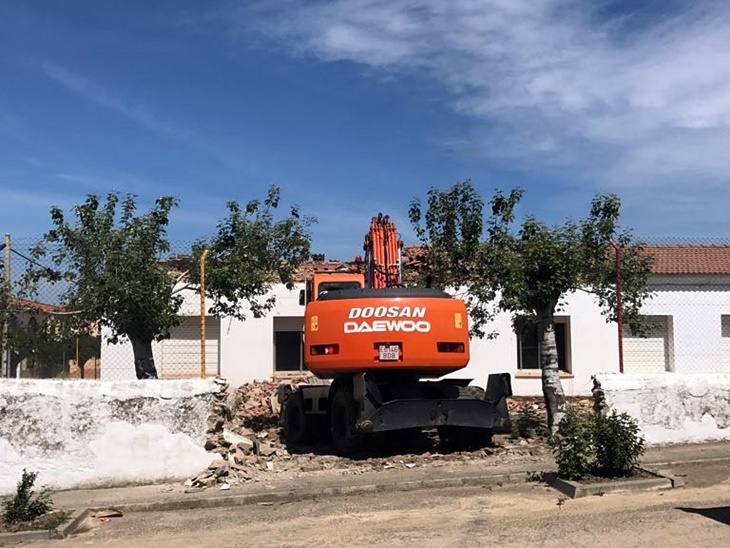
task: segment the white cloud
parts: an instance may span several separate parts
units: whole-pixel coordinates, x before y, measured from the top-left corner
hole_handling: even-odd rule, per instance
[[[308,53],[324,61],[351,61],[390,73],[417,72],[443,86],[452,109],[480,122],[468,137],[471,150],[508,164],[519,161],[521,167],[531,169],[561,169],[560,173],[607,188],[629,191],[635,185],[676,187],[677,182],[691,177],[694,184],[707,184],[709,188],[726,188],[730,178],[725,158],[730,146],[730,9],[727,3],[700,1],[666,12],[631,14],[608,16],[591,10],[605,5],[574,1],[490,0],[452,0],[446,3],[421,0],[343,0],[323,2],[244,2],[227,20],[246,36],[265,36],[299,55]],[[463,147],[465,136],[443,136],[445,146]]]

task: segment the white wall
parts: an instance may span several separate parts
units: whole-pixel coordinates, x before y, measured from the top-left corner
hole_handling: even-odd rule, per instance
[[[570,295],[566,301],[566,306],[557,315],[570,317],[569,341],[570,357],[570,374],[561,374],[564,391],[569,396],[590,394],[591,385],[591,376],[601,372],[618,371],[617,324],[608,324],[600,313],[596,300],[592,295],[581,291]],[[488,373],[509,372],[512,377],[513,394],[522,396],[542,394],[540,370],[518,370],[517,337],[512,327],[511,315],[503,313],[497,317],[492,327],[499,335],[494,339],[473,340],[471,344],[471,360],[466,368],[449,376],[456,378],[470,378],[475,380],[475,384],[485,386]]]
[[[721,315],[730,314],[730,286],[724,278],[713,280],[697,276],[690,279],[676,278],[673,282],[669,277],[658,278],[655,297],[645,305],[644,310],[647,315],[672,315],[673,333],[674,367],[675,373],[712,372],[730,372],[722,366]]]
[[[0,380],[0,407],[2,414],[0,425],[0,495],[13,492],[24,468],[39,473],[37,485],[47,485],[55,489],[109,486],[127,483],[146,482],[190,477],[209,465],[212,458],[203,448],[206,436],[207,420],[213,408],[215,394],[220,389],[213,381],[197,380],[143,381],[120,382],[41,380]]]
[[[623,375],[617,374],[596,376],[605,394],[609,409],[627,413],[637,420],[640,428],[648,444],[663,444],[730,439],[730,374],[698,374],[662,373],[651,375]]]
[[[304,306],[299,305],[299,290],[304,288],[303,283],[288,291],[283,284],[277,284],[273,289],[276,299],[276,305],[273,311],[263,318],[258,319],[250,317],[244,322],[228,319],[221,319],[221,374],[231,385],[236,386],[254,380],[264,380],[272,377],[274,366],[274,317],[304,317]]]

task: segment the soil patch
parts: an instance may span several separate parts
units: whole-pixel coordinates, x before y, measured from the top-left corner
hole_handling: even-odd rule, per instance
[[[641,479],[648,479],[657,477],[656,475],[646,470],[639,468],[635,468],[630,475],[626,476],[610,477],[603,476],[587,473],[579,480],[573,480],[581,484],[612,483],[619,483],[623,481],[627,481]]]
[[[14,533],[23,531],[44,530],[51,530],[60,526],[72,513],[70,510],[54,510],[31,521],[22,522],[7,524],[0,518],[0,533]]]

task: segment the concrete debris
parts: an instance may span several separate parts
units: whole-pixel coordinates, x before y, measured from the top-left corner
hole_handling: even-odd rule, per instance
[[[308,474],[361,474],[371,471],[383,471],[446,466],[452,463],[484,461],[490,463],[537,461],[552,453],[543,437],[528,440],[512,439],[508,432],[495,433],[493,446],[467,451],[455,451],[440,445],[436,429],[424,432],[421,439],[393,448],[389,441],[372,449],[371,456],[359,454],[357,459],[342,458],[322,449],[326,442],[298,447],[288,447],[283,440],[280,419],[281,408],[277,395],[280,382],[275,380],[257,381],[234,388],[219,379],[220,392],[216,394],[213,411],[207,423],[208,430],[204,448],[212,454],[209,468],[185,482],[186,492],[215,487],[225,490],[237,485],[264,480],[268,476],[296,478]],[[546,412],[542,398],[515,398],[508,399],[508,408],[513,421],[518,417],[523,406],[528,406],[528,414],[545,422]],[[591,412],[593,403],[591,397],[570,399],[569,404],[581,412]],[[295,386],[320,382],[308,375],[287,377],[285,384]]]
[[[223,459],[216,459],[211,462],[211,463],[208,468],[210,470],[215,470],[219,467],[228,465],[228,461]]]
[[[231,446],[236,446],[236,447],[240,444],[252,444],[251,440],[249,436],[235,433],[227,429],[223,428],[223,437],[226,442]]]
[[[269,457],[276,454],[277,450],[272,443],[262,442],[257,441],[256,446],[256,454],[263,457]]]
[[[240,452],[244,455],[251,455],[257,452],[256,451],[257,443],[253,440],[245,438],[236,445],[236,452]]]

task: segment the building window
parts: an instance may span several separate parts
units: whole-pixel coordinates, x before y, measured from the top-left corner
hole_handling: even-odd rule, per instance
[[[518,354],[518,369],[523,370],[539,370],[541,361],[537,324],[533,323],[527,323],[522,326],[517,334]],[[566,372],[570,372],[569,318],[565,317],[555,318],[555,334],[558,356],[558,366],[560,371]]]

